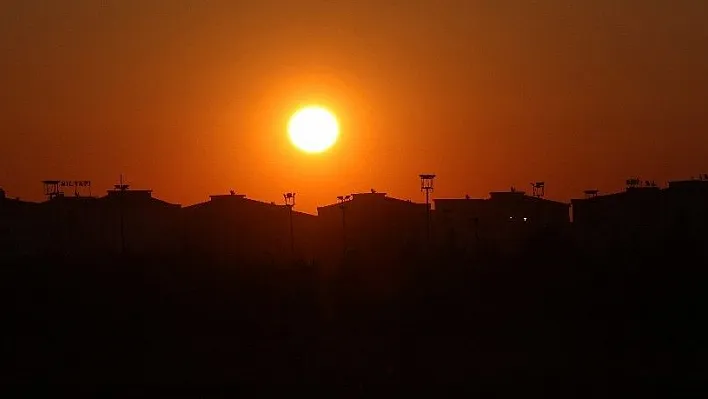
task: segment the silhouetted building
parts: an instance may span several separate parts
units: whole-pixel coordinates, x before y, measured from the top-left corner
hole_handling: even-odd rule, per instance
[[[172,204],[153,198],[151,190],[129,190],[127,186],[107,191],[106,196],[100,198],[90,197],[57,195],[46,201],[39,204],[38,211],[32,221],[39,252],[76,257],[89,257],[97,254],[110,255],[124,254],[143,255],[153,255],[174,254],[180,250],[181,240],[180,205]]]
[[[708,179],[703,179],[699,180],[695,180],[675,181],[669,182],[668,188],[664,190],[672,227],[677,229],[680,228],[686,233],[692,233],[704,235],[708,226]]]
[[[56,255],[63,255],[75,257],[87,257],[106,251],[104,233],[107,227],[98,208],[98,199],[94,197],[82,197],[58,195],[38,205],[38,211],[33,223],[37,239],[38,252]]]
[[[663,232],[667,218],[666,209],[664,205],[662,190],[654,185],[630,186],[623,192],[605,195],[599,195],[588,198],[572,200],[573,228],[578,243],[590,249],[602,249],[608,246],[621,246],[643,241],[659,239]]]
[[[120,253],[144,255],[164,255],[177,253],[181,250],[182,240],[181,205],[173,204],[154,198],[151,190],[131,190],[123,185],[107,191],[107,195],[99,199],[98,205],[99,217],[105,222],[100,230],[104,236],[105,244],[110,253]]]
[[[320,255],[327,264],[339,264],[345,252],[359,263],[373,265],[385,264],[395,259],[413,255],[425,243],[426,235],[427,205],[389,197],[384,193],[374,192],[369,193],[352,194],[349,200],[317,208],[320,227]]]
[[[684,246],[689,246],[708,255],[708,176],[704,176],[699,180],[671,181],[667,188],[663,190],[663,203],[666,215],[666,234],[670,239],[678,241]]]
[[[521,191],[511,191],[507,192],[492,192],[488,199],[473,199],[468,197],[461,199],[435,199],[435,226],[437,242],[444,248],[457,251],[472,252],[482,247],[504,251],[513,251],[519,249],[530,239],[562,234],[569,228],[570,217],[568,204],[528,195]]]
[[[284,194],[285,204],[259,202],[237,194],[211,196],[209,201],[184,208],[153,198],[151,190],[133,190],[121,183],[103,197],[82,196],[78,188],[90,187],[88,182],[74,182],[74,196],[64,195],[62,180],[43,181],[48,201],[33,203],[10,198],[0,188],[0,251],[9,256],[36,255],[43,254],[86,257],[102,254],[165,255],[187,252],[249,263],[266,263],[316,259],[331,267],[342,264],[381,269],[387,265],[403,264],[422,255],[428,242],[450,253],[476,253],[483,248],[508,254],[573,231],[577,243],[591,250],[632,247],[639,243],[681,242],[684,248],[708,249],[708,175],[698,179],[669,182],[668,187],[662,190],[652,182],[641,183],[637,178],[627,180],[627,189],[619,193],[598,196],[598,190],[586,190],[587,198],[572,200],[573,225],[570,229],[569,204],[543,199],[544,182],[535,183],[532,197],[520,191],[492,192],[487,199],[436,199],[432,219],[432,235],[428,237],[428,205],[393,198],[375,191],[338,197],[338,203],[317,208],[318,216],[294,211],[294,193]]]
[[[15,256],[30,255],[35,253],[37,244],[35,236],[34,223],[36,216],[37,204],[7,197],[5,191],[0,188],[0,250],[4,256]]]
[[[308,260],[313,259],[314,233],[316,226],[316,216],[294,211],[292,215],[295,255],[291,251],[290,218],[288,206],[252,200],[243,195],[232,194],[226,195],[211,195],[210,201],[183,208],[185,227],[185,240],[188,250],[193,253],[251,263],[267,263],[288,261],[293,259]]]

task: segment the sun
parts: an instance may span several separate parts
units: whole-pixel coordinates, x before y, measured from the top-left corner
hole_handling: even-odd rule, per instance
[[[307,153],[320,153],[330,148],[337,140],[339,133],[338,121],[334,115],[325,108],[318,106],[308,106],[297,111],[290,119],[288,126],[288,132],[290,140],[294,146]]]

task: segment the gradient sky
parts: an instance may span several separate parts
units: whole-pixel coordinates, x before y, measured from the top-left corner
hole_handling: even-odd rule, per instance
[[[299,209],[311,212],[342,194],[375,188],[398,197],[422,200],[417,174],[438,173],[435,197],[479,196],[514,185],[527,190],[531,181],[546,180],[548,197],[561,200],[581,196],[583,188],[618,191],[630,174],[659,182],[708,172],[708,2],[701,0],[484,0],[246,0],[4,0],[0,5],[0,183],[11,196],[40,200],[42,179],[91,179],[97,194],[110,187],[122,172],[135,188],[153,188],[158,198],[187,205],[232,189],[256,199],[279,202],[283,191],[297,191]],[[340,142],[328,153],[313,156],[296,151],[287,140],[286,121],[299,104],[320,103],[337,114],[342,128]]]

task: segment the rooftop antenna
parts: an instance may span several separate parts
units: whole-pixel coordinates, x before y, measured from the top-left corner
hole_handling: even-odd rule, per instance
[[[123,174],[120,174],[119,180],[119,184],[114,185],[115,190],[123,192],[128,190],[129,189],[129,185],[128,184],[124,184]]]
[[[545,196],[545,182],[540,181],[540,182],[531,183],[532,189],[532,194],[534,197],[541,198]]]
[[[430,194],[434,189],[434,180],[436,176],[435,174],[422,174],[419,175],[421,183],[421,192],[425,192],[426,206],[426,238],[428,242],[430,241],[431,227],[431,217]]]

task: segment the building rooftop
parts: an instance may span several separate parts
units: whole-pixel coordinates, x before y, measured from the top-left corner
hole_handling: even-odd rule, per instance
[[[352,196],[355,197],[365,198],[368,197],[387,197],[387,193],[373,191],[371,192],[357,193],[353,193]]]
[[[456,202],[464,203],[469,202],[474,202],[487,201],[487,199],[481,198],[477,198],[465,197],[463,198],[436,198],[432,200],[435,202],[447,203]]]
[[[249,198],[245,194],[225,194],[209,195],[210,199],[211,200],[187,206],[183,209],[191,210],[213,208],[217,209],[220,207],[251,207],[248,209],[267,209],[283,211],[289,209],[286,204],[281,203],[261,201]],[[293,210],[293,214],[314,216],[309,213]]]
[[[708,180],[702,179],[701,180],[695,179],[690,180],[672,181],[668,182],[668,188],[673,190],[680,189],[696,190],[697,189],[704,190],[708,189]]]
[[[242,199],[246,199],[246,195],[240,194],[219,194],[217,195],[211,195],[209,196],[211,201],[230,201]]]
[[[107,190],[107,196],[112,197],[120,195],[124,196],[137,197],[148,198],[152,198],[152,190]]]
[[[366,193],[355,193],[351,194],[351,198],[348,202],[356,202],[365,204],[375,200],[376,203],[403,204],[414,206],[420,206],[425,207],[425,203],[418,203],[407,200],[391,197],[389,197],[386,193],[373,191]],[[335,203],[317,207],[317,209],[327,209],[341,206],[339,202]]]
[[[523,191],[496,191],[494,192],[490,192],[490,195],[491,199],[500,198],[516,198],[523,197],[527,194]]]
[[[549,204],[555,204],[568,206],[570,205],[564,202],[556,201],[545,198],[526,195],[526,193],[522,191],[506,191],[502,192],[490,192],[490,198],[472,198],[468,196],[461,198],[440,198],[434,199],[434,202],[439,203],[457,203],[461,204],[468,203],[472,204],[489,201],[495,202],[500,201],[505,201],[503,202],[512,201],[516,202],[518,201],[533,202]]]
[[[584,198],[571,199],[571,203],[589,203],[616,200],[623,198],[648,198],[646,199],[658,198],[658,196],[663,191],[661,188],[652,186],[648,187],[644,186],[642,187],[630,187],[623,191],[619,192],[588,196]]]

